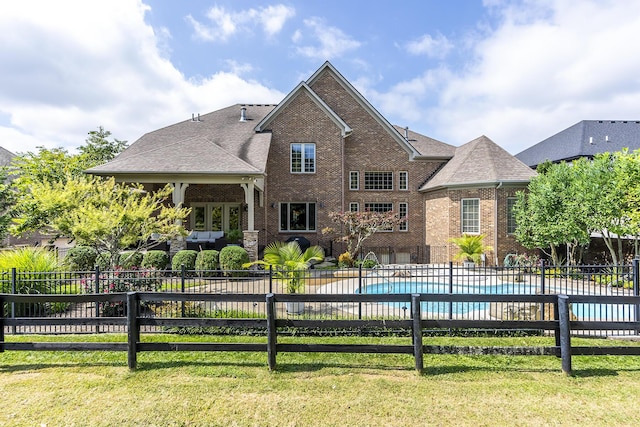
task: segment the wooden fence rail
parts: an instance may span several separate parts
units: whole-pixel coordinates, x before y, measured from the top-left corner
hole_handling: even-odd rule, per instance
[[[464,354],[553,355],[561,358],[562,371],[569,375],[572,370],[571,355],[640,355],[640,346],[593,347],[589,346],[575,347],[571,345],[571,332],[582,330],[639,330],[639,320],[621,322],[603,321],[579,321],[570,319],[570,303],[629,304],[640,306],[640,296],[503,295],[459,294],[231,294],[142,292],[70,295],[32,295],[0,294],[0,352],[16,350],[45,351],[127,351],[129,369],[136,370],[138,353],[152,351],[238,351],[267,352],[269,369],[276,369],[276,354],[286,352],[389,353],[410,354],[414,356],[416,370],[421,373],[424,368],[423,354]],[[424,344],[424,330],[443,329],[466,328],[500,330],[540,330],[553,331],[556,345],[543,347],[494,347],[440,346]],[[525,303],[552,306],[554,314],[547,319],[535,320],[503,320],[425,319],[421,307],[424,302],[492,302]],[[336,319],[293,317],[279,317],[275,305],[289,302],[342,303],[384,303],[397,302],[409,304],[411,316],[407,319]],[[126,327],[128,338],[126,343],[74,342],[6,342],[4,334],[5,326],[54,325],[122,325]],[[279,330],[286,328],[324,329],[331,328],[374,328],[402,329],[411,333],[411,345],[360,344],[278,343]],[[235,301],[265,304],[265,318],[224,318],[156,317],[141,315],[141,304],[152,302],[185,302],[189,301],[212,302]],[[141,326],[172,327],[225,327],[265,329],[268,343],[142,342],[141,337]],[[104,301],[125,303],[126,317],[6,317],[4,308],[12,303],[83,302],[99,303]]]

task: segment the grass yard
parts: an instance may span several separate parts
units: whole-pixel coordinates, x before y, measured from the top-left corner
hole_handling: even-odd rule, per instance
[[[0,425],[5,426],[202,426],[364,426],[465,425],[482,426],[505,425],[640,425],[637,403],[640,396],[640,357],[595,357],[573,356],[574,377],[561,374],[559,358],[545,356],[467,356],[425,355],[425,374],[420,376],[413,370],[414,362],[410,355],[350,354],[278,354],[278,371],[268,371],[266,353],[139,353],[137,371],[129,372],[125,352],[14,352],[0,353]],[[546,337],[509,338],[425,338],[425,344],[468,345],[552,345]],[[82,336],[6,336],[7,341],[60,340],[127,341],[124,335]],[[290,337],[279,341],[369,343],[383,339],[385,343],[407,343],[407,338],[322,338]],[[168,336],[143,335],[143,340],[177,341],[216,340],[244,342],[264,340],[256,337]],[[573,339],[574,345],[596,341]],[[602,345],[620,344],[612,341],[598,341]]]

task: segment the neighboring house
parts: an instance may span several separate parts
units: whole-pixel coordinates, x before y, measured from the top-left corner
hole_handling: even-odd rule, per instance
[[[2,167],[9,166],[12,160],[15,156],[16,155],[7,150],[2,147],[0,147],[0,167]]]
[[[516,190],[524,188],[535,173],[484,136],[458,148],[389,123],[330,63],[326,62],[309,79],[295,87],[278,105],[238,104],[145,134],[111,162],[89,169],[89,173],[115,177],[119,181],[140,182],[152,190],[170,183],[174,186],[173,201],[192,208],[191,218],[185,226],[200,233],[241,228],[244,232],[244,244],[253,259],[258,255],[258,249],[272,241],[301,236],[326,246],[327,240],[320,230],[334,225],[329,218],[329,212],[351,210],[397,211],[408,221],[396,230],[379,232],[367,241],[367,248],[374,248],[381,262],[447,262],[455,251],[448,239],[466,233],[485,233],[497,252],[488,255],[487,263],[500,262],[509,251],[524,251],[514,243],[511,233],[510,201]],[[172,242],[171,251],[181,249],[186,242]]]
[[[606,152],[615,152],[627,148],[632,151],[640,148],[640,121],[602,120],[584,120],[538,143],[516,155],[518,159],[532,168],[548,160],[557,163],[563,161],[571,161],[583,157],[592,158],[596,154]]]

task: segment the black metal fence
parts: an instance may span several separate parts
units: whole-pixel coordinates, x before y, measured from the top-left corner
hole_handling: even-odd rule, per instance
[[[571,300],[570,316],[573,321],[590,322],[622,322],[630,326],[640,318],[639,305],[600,297],[623,297],[639,295],[638,259],[633,264],[617,267],[603,266],[555,267],[541,263],[535,266],[502,268],[484,267],[466,268],[456,264],[420,264],[384,265],[376,268],[338,269],[311,269],[303,272],[305,282],[304,291],[305,295],[384,295],[380,301],[317,301],[299,304],[296,310],[282,311],[286,316],[306,319],[403,320],[411,318],[411,306],[398,300],[394,295],[506,295],[501,301],[485,300],[451,300],[425,299],[421,304],[421,316],[427,320],[469,320],[474,321],[555,320],[553,310],[549,304],[521,302],[516,296],[551,295],[585,296],[587,300]],[[127,314],[124,301],[109,297],[126,291],[216,295],[239,294],[250,295],[285,294],[285,284],[269,271],[253,270],[225,271],[152,270],[104,271],[97,269],[93,271],[77,272],[5,272],[0,279],[0,291],[8,294],[101,295],[100,300],[62,299],[40,302],[5,302],[5,312],[8,318],[86,318],[123,317]],[[266,314],[263,304],[235,299],[215,301],[166,301],[162,304],[150,303],[143,305],[143,315],[152,318],[188,317],[193,318],[263,318]],[[116,332],[124,330],[120,324],[66,324],[62,321],[27,325],[15,323],[5,326],[5,333],[47,333]],[[601,336],[638,333],[635,327],[624,328],[580,330],[581,334]],[[159,330],[149,325],[144,325],[147,331]]]

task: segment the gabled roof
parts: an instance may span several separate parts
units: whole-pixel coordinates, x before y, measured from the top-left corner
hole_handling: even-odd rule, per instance
[[[342,136],[345,137],[351,133],[352,129],[318,96],[305,82],[301,82],[280,103],[255,126],[255,132],[262,132],[274,118],[298,96],[302,93],[306,93],[320,109],[324,111],[327,116],[341,129]]]
[[[537,173],[514,157],[484,135],[457,148],[452,159],[426,183],[421,187],[419,191],[429,191],[448,187],[509,184],[526,184]]]
[[[261,120],[273,109],[275,105],[247,105],[237,104],[214,112],[200,116],[198,120],[187,120],[146,134],[111,161],[105,164],[89,169],[88,173],[101,175],[138,174],[260,174],[264,173],[271,139],[271,133],[256,134],[254,130],[255,124]],[[241,108],[246,108],[246,121],[241,121]]]
[[[419,154],[412,145],[408,143],[400,133],[358,92],[348,80],[344,78],[330,62],[327,61],[305,82],[310,86],[326,72],[332,73],[338,83],[365,109],[392,137],[398,144],[410,154],[412,158],[419,156]],[[343,117],[344,120],[348,121],[349,117]]]
[[[16,155],[1,147],[0,148],[0,166],[8,166]]]
[[[640,121],[584,120],[517,154],[516,157],[529,166],[534,167],[548,160],[555,162],[572,160],[581,157],[593,157],[596,153],[620,151],[624,148],[628,148],[632,151],[640,148]]]
[[[416,157],[428,159],[438,159],[447,160],[452,158],[456,150],[456,147],[437,140],[412,131],[412,130],[395,125],[394,124],[394,129],[413,147],[418,154]],[[406,133],[409,138],[404,138]]]

